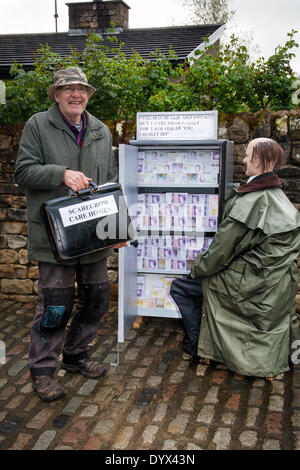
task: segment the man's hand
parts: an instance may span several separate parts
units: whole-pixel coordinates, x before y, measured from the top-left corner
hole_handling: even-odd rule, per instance
[[[64,173],[63,182],[65,185],[70,187],[74,192],[81,190],[88,187],[89,185],[89,181],[92,181],[92,179],[85,176],[82,172],[66,169]]]
[[[115,244],[113,248],[118,248],[116,249],[121,248],[127,246],[128,246],[129,242],[125,242],[121,243],[116,245]]]

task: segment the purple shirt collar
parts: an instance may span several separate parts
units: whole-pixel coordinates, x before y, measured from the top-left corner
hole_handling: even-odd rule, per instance
[[[67,119],[58,106],[58,108],[63,119],[70,129],[74,134],[78,145],[82,142],[85,129],[86,129],[87,121],[85,112],[83,112],[81,116],[83,125],[80,131],[74,126],[72,122]]]

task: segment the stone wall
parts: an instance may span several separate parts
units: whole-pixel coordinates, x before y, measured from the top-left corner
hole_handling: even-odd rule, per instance
[[[35,263],[27,262],[27,242],[26,207],[25,197],[18,187],[13,183],[12,178],[16,156],[23,125],[0,125],[0,280],[0,301],[11,300],[22,303],[30,303],[36,300],[38,281],[38,270]],[[299,211],[300,209],[300,109],[290,111],[273,112],[261,112],[254,114],[219,115],[219,137],[235,141],[234,182],[245,181],[242,162],[247,144],[251,139],[261,136],[271,137],[278,141],[284,150],[286,161],[284,167],[278,172],[283,182],[283,189]],[[127,121],[121,123],[111,122],[107,123],[111,130],[115,146],[135,138],[135,121]],[[112,285],[112,298],[117,299],[118,258],[116,254],[108,260],[110,281]],[[296,302],[300,313],[300,286]]]

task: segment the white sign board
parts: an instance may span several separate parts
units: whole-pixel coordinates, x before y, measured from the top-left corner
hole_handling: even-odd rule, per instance
[[[81,203],[72,205],[59,209],[62,220],[64,227],[65,227],[88,221],[94,219],[107,216],[119,212],[115,201],[114,196],[111,195],[100,199],[96,199],[91,201],[85,201]]]
[[[212,140],[217,139],[218,121],[218,111],[197,111],[193,112],[174,112],[142,113],[137,113],[137,135],[136,137],[138,141],[153,140]]]

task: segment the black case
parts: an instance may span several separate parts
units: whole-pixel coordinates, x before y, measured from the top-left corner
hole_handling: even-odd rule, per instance
[[[120,184],[116,183],[110,183],[100,186],[91,182],[88,188],[74,193],[69,187],[69,195],[46,201],[41,207],[52,249],[58,261],[68,260],[107,248],[134,238],[134,232]]]

